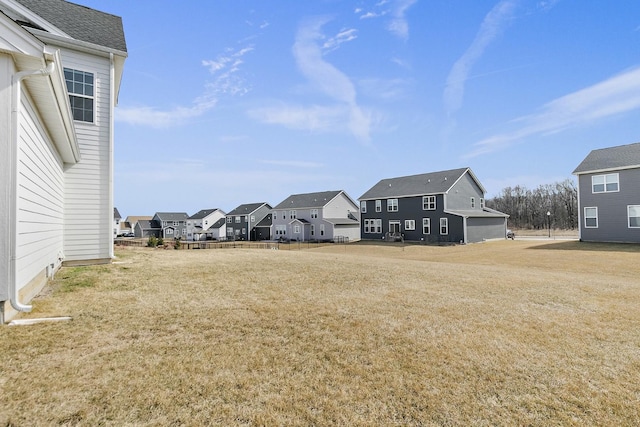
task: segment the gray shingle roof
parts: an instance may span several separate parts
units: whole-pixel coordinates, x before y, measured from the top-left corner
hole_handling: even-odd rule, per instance
[[[157,212],[156,215],[161,221],[184,221],[188,219],[188,215],[186,213],[182,212]]]
[[[239,206],[227,214],[227,216],[234,215],[245,215],[253,212],[265,204],[270,210],[272,207],[265,202],[260,202],[258,203],[254,203],[244,204]]]
[[[342,190],[338,190],[334,191],[327,191],[292,195],[277,205],[274,209],[291,209],[314,208],[320,208],[325,206],[329,202],[342,192]]]
[[[215,208],[213,209],[204,209],[189,217],[189,219],[202,219],[215,212],[219,209]]]
[[[75,39],[124,52],[127,50],[122,21],[121,17],[62,0],[15,0],[20,4]]]
[[[451,187],[470,168],[461,168],[449,170],[415,175],[384,179],[380,181],[360,197],[359,200],[380,199],[421,195],[440,194],[446,193]]]
[[[591,172],[640,167],[640,143],[631,144],[592,150],[573,172],[573,174],[578,174]]]

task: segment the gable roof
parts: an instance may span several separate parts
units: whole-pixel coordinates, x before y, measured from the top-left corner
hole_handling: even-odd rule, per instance
[[[117,208],[115,206],[114,208],[114,219],[122,219],[122,218]]]
[[[236,215],[244,215],[249,214],[255,211],[261,207],[266,205],[271,210],[271,206],[265,202],[259,202],[257,203],[242,204],[227,214],[227,216]]]
[[[67,35],[74,39],[124,52],[127,50],[122,21],[121,17],[103,12],[63,0],[14,0],[14,1],[46,21]],[[23,22],[23,25],[43,31],[52,32],[52,28],[45,28],[35,21]]]
[[[199,211],[195,214],[189,217],[188,219],[202,219],[206,217],[219,210],[220,209],[215,208],[213,209],[204,209]]]
[[[573,172],[576,175],[592,172],[614,170],[619,169],[640,168],[640,143],[636,143],[600,149],[592,150]]]
[[[158,229],[160,228],[156,222],[155,221],[147,220],[138,220],[136,224],[136,226],[143,230],[146,229]]]
[[[216,229],[221,227],[226,224],[226,218],[222,217],[224,218],[221,218],[212,224],[209,228],[210,229]]]
[[[277,205],[274,209],[291,209],[314,208],[320,208],[326,205],[341,193],[343,193],[342,189],[334,191],[328,191],[299,194],[290,195],[289,197]]]
[[[183,221],[187,219],[188,219],[188,215],[186,213],[182,212],[157,212],[154,217],[158,218],[162,221]]]
[[[472,178],[484,193],[484,189],[470,169],[471,168],[462,168],[421,174],[401,177],[384,179],[380,181],[360,197],[359,200],[377,199],[426,195],[447,193],[450,189],[465,173],[469,173]]]
[[[257,223],[255,227],[270,227],[272,224],[272,214],[267,214],[264,218]]]

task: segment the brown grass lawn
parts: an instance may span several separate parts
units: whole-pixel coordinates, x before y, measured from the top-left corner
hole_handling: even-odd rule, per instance
[[[185,250],[119,249],[114,265],[62,269],[48,291],[33,301],[34,311],[25,317],[73,316],[70,322],[0,327],[0,425],[163,425],[344,425],[348,426],[397,425],[590,425],[613,426],[640,425],[640,247],[636,245],[602,245],[573,242],[529,242],[514,240],[464,246],[414,246],[332,245],[310,250]]]

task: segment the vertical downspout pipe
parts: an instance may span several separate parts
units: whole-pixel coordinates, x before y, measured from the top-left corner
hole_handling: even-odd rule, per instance
[[[12,159],[10,163],[11,170],[9,187],[11,194],[10,198],[9,219],[10,228],[9,239],[10,260],[9,271],[9,294],[11,306],[16,310],[22,312],[31,312],[32,306],[20,303],[16,273],[17,267],[18,227],[18,191],[17,187],[18,177],[18,150],[19,134],[18,130],[21,95],[22,91],[21,86],[21,81],[26,78],[37,76],[47,76],[54,72],[55,66],[54,62],[49,62],[46,68],[42,69],[17,72],[12,76],[11,139],[9,148]]]

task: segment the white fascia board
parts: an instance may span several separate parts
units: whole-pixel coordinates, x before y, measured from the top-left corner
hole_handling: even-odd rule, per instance
[[[0,50],[5,52],[33,57],[41,57],[45,44],[12,20],[4,14],[0,12],[0,25],[3,29],[0,39]]]
[[[611,168],[601,169],[591,170],[587,171],[575,172],[572,174],[577,176],[590,174],[601,173],[613,172],[632,169],[640,169],[640,165],[627,165],[629,166]]]

